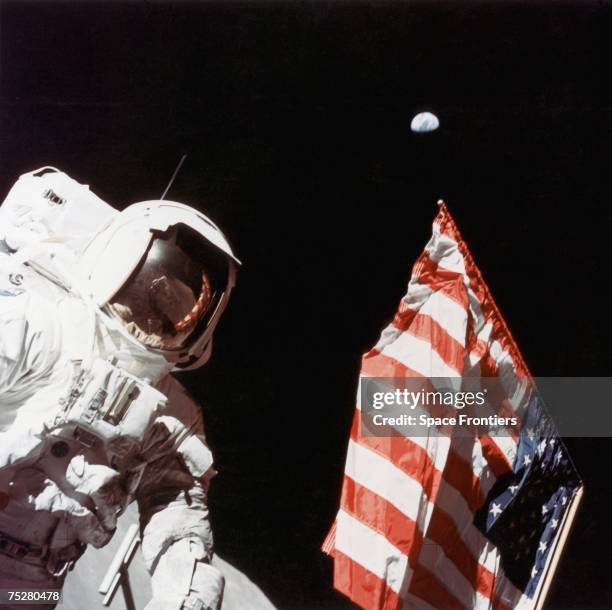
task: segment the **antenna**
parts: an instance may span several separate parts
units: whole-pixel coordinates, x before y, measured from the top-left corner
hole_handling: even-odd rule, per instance
[[[180,170],[182,165],[187,157],[185,153],[181,158],[164,191],[159,200],[164,200],[166,195],[171,187],[177,175]]]

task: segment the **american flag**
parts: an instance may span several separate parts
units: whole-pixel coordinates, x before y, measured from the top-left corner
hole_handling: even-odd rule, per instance
[[[501,407],[522,414],[522,426],[508,434],[468,438],[451,434],[415,438],[404,436],[374,437],[360,433],[360,397],[350,435],[339,512],[322,548],[334,559],[334,586],[366,610],[431,609],[442,610],[540,608],[581,494],[581,481],[534,388],[531,375],[446,205],[439,201],[439,212],[434,220],[432,237],[414,267],[407,291],[391,324],[384,330],[376,346],[363,356],[361,378],[494,377],[503,394]]]

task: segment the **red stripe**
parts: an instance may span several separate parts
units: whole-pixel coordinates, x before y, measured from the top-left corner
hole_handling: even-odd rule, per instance
[[[494,594],[495,576],[474,557],[471,550],[463,540],[457,527],[449,515],[436,506],[433,510],[427,538],[438,544],[443,550],[446,557],[454,563],[458,569],[480,594],[488,598]]]
[[[357,604],[367,610],[399,610],[403,604],[401,598],[387,585],[385,581],[359,564],[346,555],[336,549],[334,553],[334,587],[344,594]]]
[[[407,377],[424,378],[421,374],[408,367],[399,361],[381,352],[374,348],[363,356],[362,363],[361,376],[366,376],[386,378],[402,378]]]
[[[446,584],[436,578],[436,576],[426,568],[419,565],[418,570],[414,572],[409,589],[410,593],[425,601],[432,606],[440,610],[465,610],[465,608],[459,601],[447,588]]]
[[[452,561],[476,591],[486,598],[491,600],[493,610],[512,610],[495,593],[494,589],[499,576],[491,572],[474,559],[469,549],[460,538],[455,526],[447,515],[441,511],[432,513],[432,523],[429,529],[436,529],[436,540],[430,534],[422,544],[427,545],[427,540],[431,540],[439,544],[447,558]],[[437,608],[441,610],[454,609],[468,608],[472,607],[471,600],[461,600],[456,597],[449,588],[450,582],[443,580],[444,575],[438,571],[435,575],[427,568],[419,563],[413,574],[409,592]],[[442,522],[433,523],[434,518],[446,520]]]
[[[398,320],[397,315],[392,324],[399,330],[406,332],[415,337],[428,341],[432,347],[440,356],[445,363],[459,373],[463,373],[466,352],[464,347],[455,339],[437,322],[430,316],[425,314],[417,313],[410,321],[409,325],[403,325],[404,321]]]
[[[468,307],[468,298],[464,283],[464,275],[458,272],[447,269],[439,265],[439,263],[431,259],[427,251],[424,251],[415,265],[413,271],[411,278],[411,282],[417,282],[422,285],[428,286],[433,292],[440,292],[455,301],[466,311]]]
[[[500,598],[495,595],[492,600],[492,604],[493,610],[512,610],[513,606],[510,606],[503,602]]]
[[[414,567],[422,546],[422,535],[415,522],[382,497],[356,482],[350,476],[345,476],[340,507],[364,524],[379,533],[388,540],[409,558],[410,564]]]
[[[410,439],[405,437],[373,437],[359,436],[359,415],[354,418],[350,436],[353,441],[377,453],[393,464],[407,475],[419,482],[423,489],[424,493],[430,500],[436,498],[442,476],[425,450]]]
[[[445,481],[460,493],[460,494],[466,501],[470,510],[475,512],[483,505],[485,498],[480,486],[480,481],[474,472],[472,465],[463,458],[459,453],[455,451],[451,445],[442,475]],[[472,439],[464,439],[472,442]]]
[[[498,598],[495,592],[495,586],[498,576],[481,564],[461,537],[460,533],[450,516],[436,506],[433,511],[428,530],[428,535],[423,544],[427,544],[427,540],[431,540],[441,547],[446,557],[455,564],[457,568],[478,593],[487,598],[492,600],[492,605],[495,610],[511,610],[508,606]],[[421,572],[425,572],[425,580],[429,574],[428,570],[419,564],[413,577],[417,582],[423,577]],[[426,601],[428,600],[419,593],[418,596]]]

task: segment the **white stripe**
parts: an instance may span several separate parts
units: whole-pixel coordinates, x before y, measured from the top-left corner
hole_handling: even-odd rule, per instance
[[[417,311],[428,301],[433,292],[430,286],[421,284],[412,278],[408,286],[408,290],[402,299],[400,307],[406,308],[410,310]],[[375,347],[376,350],[382,351],[384,346],[396,340],[403,331],[390,323],[383,331],[380,338]]]
[[[451,271],[465,275],[465,262],[458,248],[457,242],[440,232],[440,227],[438,223],[433,223],[433,235],[425,249],[431,259],[445,269]]]
[[[415,337],[404,331],[396,340],[383,348],[382,353],[393,358],[409,368],[426,377],[456,377],[459,372],[445,363],[438,353],[434,350],[429,342]]]
[[[409,574],[408,558],[384,537],[360,522],[341,509],[337,514],[336,549],[380,578],[395,592],[400,594],[405,580]]]
[[[432,436],[426,437],[410,437],[410,441],[411,441],[426,451],[427,455],[432,461],[435,467],[439,472],[443,472],[447,459],[448,452],[451,446],[451,441],[449,437],[440,435]]]
[[[442,479],[436,501],[437,506],[447,514],[456,526],[461,537],[471,551],[473,557],[478,559],[481,564],[489,570],[494,573],[496,566],[495,562],[491,560],[491,550],[493,546],[482,534],[476,527],[472,525],[474,516],[463,496],[452,486],[443,479]]]
[[[419,310],[422,305],[430,298],[434,291],[430,285],[420,283],[417,278],[412,277],[409,282],[407,292],[402,299],[403,306],[413,310]]]
[[[401,470],[390,461],[371,450],[351,440],[349,442],[345,473],[357,483],[362,486],[367,488],[393,505],[408,518],[417,523],[422,532],[427,530],[434,505],[427,501],[421,484]]]
[[[465,281],[468,297],[468,306],[474,324],[473,329],[474,332],[478,338],[486,342],[493,327],[491,322],[485,319],[482,310],[482,305],[472,288],[469,282],[469,278],[465,277]]]
[[[425,437],[419,437],[410,435],[405,437],[425,451],[437,470],[442,472],[446,463],[448,451],[451,443],[451,439],[441,433]],[[356,407],[361,412],[361,379],[369,377],[362,374],[359,382],[357,393],[357,402]],[[411,413],[418,418],[420,414],[430,415],[420,407],[416,407]],[[400,432],[400,428],[396,426],[389,426]]]
[[[474,474],[478,479],[482,494],[485,498],[491,488],[497,480],[495,476],[482,452],[482,445],[473,439],[460,437],[455,439],[452,445],[453,452],[459,456],[470,465]]]
[[[448,436],[439,432],[430,436],[420,437],[411,435],[407,436],[402,435],[421,448],[425,451],[437,470],[442,472],[447,460],[447,455],[451,444],[451,440]],[[372,376],[361,373],[357,391],[357,397],[356,408],[361,412],[361,383],[363,379],[372,379]],[[421,414],[428,416],[432,415],[420,407],[416,407],[410,412],[418,419]],[[470,447],[481,449],[480,444],[471,442]],[[399,432],[403,432],[400,426],[389,426]],[[448,379],[444,379],[441,383],[445,383],[445,389],[447,389],[447,383]],[[470,456],[466,454],[466,461],[470,464]],[[389,390],[394,389],[389,385]],[[462,444],[467,446],[467,442]],[[471,439],[462,439],[466,441]],[[384,378],[376,378],[381,380]]]
[[[499,435],[492,435],[490,438],[504,456],[511,468],[515,461],[518,449],[518,443],[511,437],[501,432]]]
[[[442,292],[438,291],[434,292],[429,286],[421,284],[415,281],[410,281],[408,292],[403,298],[403,307],[430,317],[454,339],[462,346],[465,346],[468,314],[463,306]],[[404,332],[391,323],[384,330],[375,348],[381,351],[385,346],[394,341]]]
[[[476,334],[477,352],[471,352],[469,356],[470,362],[470,366],[475,367],[478,365],[478,374],[480,374],[480,362],[482,361],[483,355],[478,351],[481,347],[478,343],[484,344],[484,345],[488,344],[489,338],[493,327],[491,322],[487,322],[480,330],[478,327],[483,321],[482,317],[474,317],[474,303],[478,303],[478,311],[480,312],[479,304],[471,290],[467,292],[470,296],[470,311],[474,325],[473,331]],[[476,375],[475,370],[472,375]]]
[[[423,544],[421,553],[418,560],[419,563],[437,577],[441,584],[450,593],[465,607],[475,610],[489,610],[491,605],[490,600],[475,590],[474,583],[469,582],[456,566],[444,553],[443,549],[438,545],[432,542],[428,542]]]
[[[525,595],[512,584],[505,575],[500,567],[501,574],[497,579],[495,585],[495,591],[496,597],[506,605],[517,610],[534,610],[535,606],[535,601]]]
[[[419,313],[428,315],[438,324],[454,339],[462,346],[465,346],[465,342],[467,325],[467,312],[465,308],[442,292],[439,291],[432,294],[419,310]]]
[[[490,352],[498,368],[498,376],[502,387],[505,393],[512,405],[515,411],[524,406],[522,403],[528,398],[527,390],[530,385],[529,379],[520,378],[516,373],[516,365],[510,354],[502,348],[501,344],[497,341],[492,341],[490,347]]]

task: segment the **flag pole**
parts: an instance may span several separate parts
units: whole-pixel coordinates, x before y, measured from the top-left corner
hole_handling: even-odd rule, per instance
[[[562,532],[558,540],[549,564],[540,592],[536,601],[535,610],[542,610],[550,589],[555,574],[571,529],[579,506],[582,499],[584,487],[582,485],[574,495],[562,526]]]

